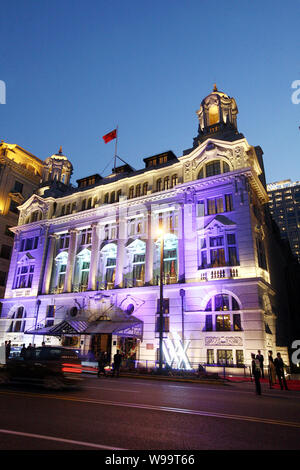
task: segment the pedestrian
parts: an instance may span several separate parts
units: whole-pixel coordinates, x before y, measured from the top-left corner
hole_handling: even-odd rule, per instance
[[[278,377],[281,390],[283,390],[283,384],[286,391],[288,389],[284,373],[284,364],[280,353],[277,353],[277,356],[274,361],[275,371],[276,369],[276,374]]]
[[[21,356],[24,360],[25,359],[26,353],[26,349],[25,344],[23,344],[20,352],[20,358]]]
[[[9,359],[11,348],[11,340],[8,341],[8,343],[7,341],[5,347],[6,361]]]
[[[268,353],[268,362],[269,360],[268,367],[268,371],[269,377],[270,389],[276,382],[276,372],[274,364],[273,354],[271,350],[269,350]]]
[[[97,375],[99,379],[101,372],[106,377],[107,375],[105,370],[106,362],[106,357],[104,352],[100,352],[98,358],[98,370]]]
[[[260,364],[259,360],[255,358],[255,354],[253,353],[251,353],[252,363],[252,374],[254,378],[255,382],[256,389],[256,393],[257,395],[261,395],[261,391],[260,376],[261,375],[260,368]]]
[[[119,377],[121,363],[122,359],[122,355],[121,355],[119,350],[117,350],[117,352],[114,356],[113,369],[112,376],[114,377],[116,372],[116,376]]]
[[[264,356],[262,355],[260,350],[258,350],[258,355],[257,353],[256,359],[258,359],[260,364],[261,376],[263,379],[264,377]]]
[[[27,360],[33,359],[32,358],[34,349],[33,348],[31,344],[30,342],[26,349],[25,358]]]

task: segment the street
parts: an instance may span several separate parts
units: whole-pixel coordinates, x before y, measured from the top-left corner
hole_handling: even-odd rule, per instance
[[[263,386],[263,396],[256,396],[253,383],[231,384],[227,386],[169,382],[131,378],[107,378],[86,375],[84,388],[80,390],[70,390],[55,392],[36,387],[16,386],[8,386],[0,388],[0,450],[188,450],[225,450],[300,449],[300,392],[292,391],[270,390],[267,386]]]

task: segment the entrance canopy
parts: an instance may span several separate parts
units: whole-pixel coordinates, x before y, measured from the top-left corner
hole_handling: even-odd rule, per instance
[[[135,317],[131,317],[123,321],[101,320],[91,322],[75,320],[65,320],[51,327],[45,328],[41,328],[34,330],[27,330],[24,334],[51,336],[74,335],[112,334],[123,337],[135,338],[142,339],[143,331],[143,322]]]

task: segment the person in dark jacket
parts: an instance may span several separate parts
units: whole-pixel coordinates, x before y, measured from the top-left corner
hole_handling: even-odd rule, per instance
[[[275,370],[278,377],[281,390],[283,390],[283,385],[286,390],[288,390],[288,389],[284,373],[284,364],[280,353],[277,353],[277,356],[274,361]]]
[[[98,370],[97,375],[99,379],[101,372],[106,377],[107,373],[106,375],[105,367],[107,364],[107,358],[106,353],[102,352],[100,352],[98,358]]]
[[[8,343],[7,341],[5,347],[6,361],[9,359],[11,348],[11,340],[8,341]]]
[[[122,355],[121,355],[119,350],[117,350],[117,352],[114,356],[113,369],[112,376],[114,377],[116,372],[116,376],[119,377],[121,363],[122,361]]]
[[[264,356],[262,355],[260,350],[258,350],[258,355],[257,353],[256,359],[258,359],[260,364],[261,373],[261,377],[264,378]]]
[[[261,376],[260,371],[260,365],[259,360],[255,358],[255,354],[253,353],[251,354],[252,362],[252,374],[254,378],[255,382],[256,389],[256,393],[257,395],[261,395],[261,391],[260,376]]]
[[[23,344],[20,352],[20,358],[21,356],[24,360],[25,359],[26,353],[26,349],[25,344]]]

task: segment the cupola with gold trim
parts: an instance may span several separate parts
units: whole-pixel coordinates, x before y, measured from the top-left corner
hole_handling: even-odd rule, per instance
[[[243,137],[243,135],[238,133],[237,126],[237,119],[238,109],[235,99],[230,97],[225,93],[218,90],[216,84],[214,84],[213,91],[202,100],[199,110],[196,112],[199,120],[198,135],[194,140],[194,147],[198,146],[201,143],[208,138],[213,136],[221,140],[236,140]]]

